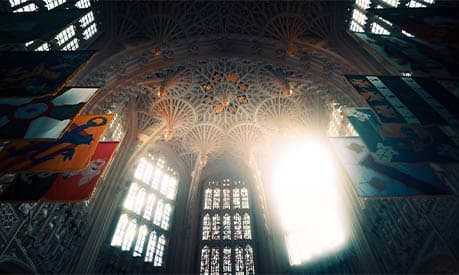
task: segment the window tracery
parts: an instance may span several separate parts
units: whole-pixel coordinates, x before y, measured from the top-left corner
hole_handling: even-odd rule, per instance
[[[249,204],[249,192],[243,181],[226,178],[220,181],[216,180],[207,181],[203,191],[202,222],[200,258],[200,274],[252,274],[255,272],[252,242],[251,214]]]
[[[156,158],[149,154],[148,157],[144,157],[139,160],[134,171],[131,183],[128,190],[122,206],[122,212],[118,220],[111,242],[111,247],[118,247],[124,251],[129,251],[133,257],[143,257],[144,262],[150,263],[155,267],[162,267],[164,263],[164,258],[167,244],[168,232],[170,227],[178,184],[178,179],[175,171],[171,168],[166,166],[165,162],[160,158]]]

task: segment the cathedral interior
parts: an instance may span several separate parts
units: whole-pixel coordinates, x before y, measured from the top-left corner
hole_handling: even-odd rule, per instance
[[[366,106],[366,102],[345,80],[344,75],[422,76],[439,77],[422,66],[402,72],[368,51],[355,33],[406,35],[386,20],[365,12],[367,8],[458,6],[455,1],[410,0],[304,1],[110,1],[84,0],[4,0],[0,4],[2,14],[58,9],[85,8],[89,14],[49,41],[34,41],[19,45],[1,45],[2,51],[97,50],[96,56],[65,84],[80,87],[98,87],[99,91],[84,108],[84,114],[112,113],[116,116],[101,140],[119,141],[119,147],[89,200],[72,203],[28,202],[0,204],[0,273],[199,273],[203,274],[306,273],[455,273],[459,272],[459,173],[456,164],[431,164],[437,175],[454,192],[446,196],[382,197],[360,197],[341,165],[335,163],[336,175],[330,173],[325,154],[327,136],[351,137],[357,134],[341,113],[344,108]],[[303,159],[282,162],[282,153],[287,150],[302,155]],[[294,143],[299,139],[317,140],[304,150]],[[455,80],[459,75],[453,69],[447,77]],[[284,165],[284,175],[278,171]]]

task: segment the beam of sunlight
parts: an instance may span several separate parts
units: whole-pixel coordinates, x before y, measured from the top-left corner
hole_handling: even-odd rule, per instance
[[[276,158],[276,163],[272,180],[272,191],[284,233],[291,265],[299,265],[328,254],[339,249],[345,243],[347,236],[344,224],[344,207],[339,197],[337,185],[338,180],[335,174],[334,162],[326,146],[318,140],[289,141],[281,147],[279,154]]]

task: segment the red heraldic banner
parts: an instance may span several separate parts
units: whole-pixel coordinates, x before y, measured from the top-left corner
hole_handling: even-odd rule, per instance
[[[51,141],[36,141],[14,140],[7,144],[0,152],[0,173],[39,172],[59,172],[74,171],[84,169],[88,164],[95,151],[100,138],[105,131],[109,126],[113,118],[114,114],[106,115],[86,115],[78,116],[59,139]]]
[[[86,168],[79,171],[66,172],[58,174],[56,179],[46,195],[42,198],[47,201],[60,202],[74,202],[88,200],[92,195],[99,179],[110,162],[111,158],[119,143],[120,142],[100,142],[97,146],[96,150],[89,164]]]

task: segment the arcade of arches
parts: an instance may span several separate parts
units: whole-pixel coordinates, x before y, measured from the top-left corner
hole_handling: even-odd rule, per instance
[[[340,119],[336,108],[358,106],[364,103],[343,80],[343,74],[396,74],[363,51],[347,31],[343,22],[348,5],[345,1],[331,2],[249,2],[215,1],[190,4],[186,2],[153,1],[128,4],[121,2],[108,2],[103,11],[105,31],[93,47],[99,49],[98,55],[70,82],[75,85],[100,87],[100,93],[86,106],[85,113],[116,113],[116,118],[103,139],[120,141],[120,147],[91,200],[77,204],[1,204],[1,255],[15,257],[28,268],[39,272],[66,273],[229,273],[342,272],[457,272],[459,267],[458,201],[456,197],[438,198],[364,200],[358,197],[347,179],[340,180],[339,195],[346,213],[348,236],[346,243],[341,249],[305,264],[291,266],[278,214],[269,189],[270,171],[267,161],[275,144],[288,133],[306,132],[315,137],[324,137],[331,132],[345,136],[353,133]],[[453,180],[457,172],[445,167],[442,173]]]

